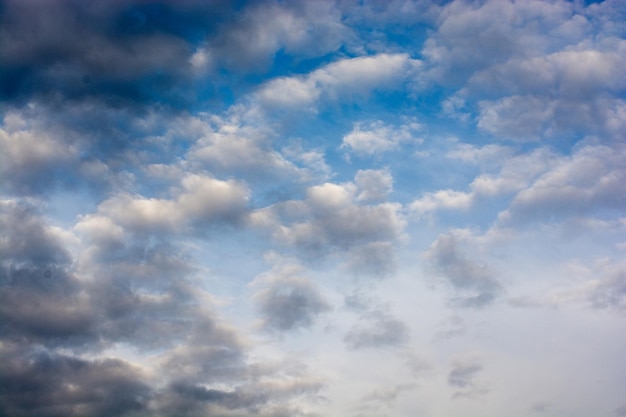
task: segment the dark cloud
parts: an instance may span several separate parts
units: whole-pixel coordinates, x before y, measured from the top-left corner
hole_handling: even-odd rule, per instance
[[[480,265],[465,257],[458,247],[458,240],[455,236],[447,234],[439,237],[433,244],[426,255],[431,261],[437,272],[447,279],[460,295],[452,300],[463,307],[481,307],[491,303],[502,293],[503,288],[490,270],[485,266]]]
[[[331,3],[326,4],[257,2],[218,0],[205,1],[187,0],[181,2],[125,0],[84,2],[74,0],[26,1],[9,0],[4,2],[0,23],[0,57],[1,67],[0,100],[24,101],[33,96],[44,97],[48,100],[97,98],[110,104],[155,103],[178,106],[196,101],[198,86],[209,95],[219,93],[219,70],[225,68],[241,74],[267,69],[279,50],[298,56],[318,56],[338,49],[348,32],[341,23],[341,16]],[[201,78],[209,72],[213,75],[209,81]]]
[[[86,360],[39,349],[26,349],[3,345],[2,350],[3,359],[0,365],[0,385],[2,389],[0,400],[0,414],[8,416],[43,416],[47,417],[76,416],[90,417],[116,415],[122,416],[135,415],[145,411],[152,391],[143,381],[144,377],[139,370],[120,360],[110,359]]]
[[[71,257],[54,230],[43,221],[33,206],[13,201],[2,201],[0,205],[0,226],[4,232],[0,240],[0,284],[2,288],[2,302],[0,308],[0,325],[4,338],[17,340],[61,343],[76,338],[82,340],[90,331],[92,315],[85,298],[81,296],[80,286],[71,269]]]
[[[184,75],[189,73],[189,58],[193,52],[193,46],[214,30],[216,22],[224,21],[224,12],[232,12],[231,5],[224,1],[203,2],[186,0],[175,7],[169,2],[157,1],[148,2],[132,1],[98,1],[88,5],[83,2],[70,0],[50,1],[4,1],[0,36],[3,40],[0,52],[3,73],[1,89],[1,97],[15,100],[34,95],[71,99],[98,96],[113,103],[119,98],[134,101],[159,101],[182,98],[180,89]]]

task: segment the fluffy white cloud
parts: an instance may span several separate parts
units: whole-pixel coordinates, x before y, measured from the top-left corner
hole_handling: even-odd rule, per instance
[[[314,109],[318,101],[322,98],[334,100],[335,99],[361,97],[377,89],[398,88],[420,68],[420,61],[411,58],[406,54],[382,54],[345,59],[334,62],[303,76],[277,78],[266,83],[257,93],[258,99],[265,105],[289,108],[294,106]]]
[[[234,180],[223,181],[204,175],[191,174],[184,177],[181,182],[182,187],[173,199],[148,198],[127,194],[115,196],[101,203],[98,208],[99,214],[109,218],[125,228],[135,231],[176,231],[193,224],[209,224],[215,221],[238,222],[246,211],[249,197],[249,191],[245,185]],[[96,219],[87,217],[86,223],[79,227],[91,229]]]
[[[341,148],[348,149],[358,155],[372,155],[388,151],[397,150],[402,144],[418,144],[422,142],[422,139],[415,136],[415,133],[421,129],[421,126],[415,122],[404,124],[398,127],[391,126],[381,121],[372,121],[367,123],[355,123],[353,130],[343,137]]]

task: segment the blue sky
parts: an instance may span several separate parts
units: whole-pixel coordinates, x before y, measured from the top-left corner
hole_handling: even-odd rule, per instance
[[[0,3],[0,279],[2,302],[0,308],[0,415],[8,417],[202,416],[439,417],[626,417],[626,255],[626,3],[619,1],[236,1],[4,1]]]

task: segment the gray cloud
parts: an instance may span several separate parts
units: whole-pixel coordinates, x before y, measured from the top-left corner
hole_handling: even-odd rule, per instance
[[[465,257],[459,247],[458,238],[451,234],[446,234],[438,237],[427,252],[426,255],[438,273],[445,277],[458,293],[458,297],[452,300],[464,307],[482,307],[491,303],[502,293],[503,287],[488,268],[477,263]]]
[[[91,334],[92,313],[86,298],[81,292],[80,284],[73,274],[70,253],[66,251],[57,231],[44,222],[34,206],[9,200],[0,202],[0,226],[4,232],[0,240],[0,281],[3,291],[2,304],[0,308],[0,325],[6,338],[17,340],[62,343],[76,338],[82,341]]]
[[[465,355],[455,360],[452,364],[452,368],[449,373],[447,381],[450,386],[456,390],[453,395],[454,398],[463,397],[472,397],[485,394],[487,391],[481,384],[476,381],[477,376],[483,371],[483,367],[479,360],[472,355]]]
[[[3,361],[0,365],[0,383],[4,389],[0,401],[0,413],[9,416],[27,416],[38,415],[50,417],[73,415],[77,416],[94,417],[108,415],[136,415],[146,412],[152,389],[142,380],[146,377],[137,369],[125,362],[115,359],[86,360],[39,349],[26,349],[3,345],[2,350]]]
[[[325,255],[334,250],[348,251],[355,250],[352,261],[360,257],[359,252],[366,253],[369,244],[374,251],[378,243],[383,251],[387,244],[396,244],[401,238],[406,222],[401,212],[401,205],[397,203],[361,204],[356,200],[356,186],[351,183],[340,184],[327,183],[308,188],[305,200],[290,200],[253,212],[250,217],[250,224],[269,231],[277,241],[297,249],[308,257]],[[383,265],[376,266],[376,269],[384,270],[388,269],[389,264],[386,260]]]
[[[604,210],[621,212],[626,205],[626,177],[625,150],[620,146],[612,148],[604,145],[588,144],[575,150],[571,156],[560,158],[553,167],[535,180],[529,187],[519,192],[512,201],[508,209],[499,214],[498,223],[503,226],[530,221],[551,221],[571,217],[591,215]]]
[[[626,268],[615,267],[606,272],[606,276],[596,281],[595,285],[592,286],[588,294],[588,298],[593,307],[603,309],[607,308],[621,310],[626,312]]]
[[[536,403],[531,406],[530,410],[535,413],[545,413],[549,411],[552,407],[552,404],[548,402],[544,401],[541,401]]]
[[[302,276],[302,268],[296,264],[278,265],[268,273],[259,277],[256,282],[263,287],[254,296],[263,320],[263,325],[268,329],[282,332],[310,327],[314,322],[318,315],[328,310],[329,306],[313,283],[308,279]]]
[[[362,314],[359,321],[344,337],[344,341],[349,348],[357,350],[360,349],[375,348],[396,347],[401,345],[408,341],[409,333],[407,326],[401,321],[391,316],[383,310],[371,310]]]
[[[43,96],[55,99],[81,99],[96,97],[112,104],[149,102],[175,106],[196,100],[195,86],[208,87],[207,91],[218,94],[218,88],[203,81],[201,75],[213,74],[212,81],[219,83],[219,70],[225,68],[236,74],[267,70],[279,49],[294,56],[315,57],[337,50],[350,31],[341,23],[341,15],[331,3],[292,2],[288,4],[244,2],[221,0],[208,2],[190,0],[174,5],[166,1],[146,2],[131,0],[104,2],[89,8],[80,1],[24,2],[12,0],[4,3],[1,24],[0,37],[5,40],[0,48],[0,56],[5,75],[0,86],[0,97],[18,101],[33,96]]]

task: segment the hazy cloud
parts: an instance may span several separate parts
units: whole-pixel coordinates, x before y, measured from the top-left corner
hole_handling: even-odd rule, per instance
[[[426,257],[431,261],[434,268],[440,274],[453,286],[458,295],[452,300],[464,307],[481,307],[491,303],[503,292],[503,287],[488,268],[467,258],[459,247],[460,242],[452,233],[439,236],[426,253]]]
[[[255,281],[255,285],[263,287],[255,293],[254,298],[257,304],[263,320],[263,326],[268,329],[282,332],[310,327],[314,322],[319,314],[329,310],[329,306],[320,293],[316,285],[304,276],[304,270],[300,265],[293,263],[284,264],[280,261],[270,272],[261,275]]]
[[[459,357],[453,361],[451,370],[448,374],[447,382],[455,391],[452,398],[465,397],[472,397],[485,394],[487,391],[477,380],[478,375],[483,371],[483,366],[478,358],[474,355],[467,354]]]
[[[395,318],[383,311],[369,311],[361,316],[358,323],[345,335],[344,341],[349,348],[357,350],[362,349],[375,348],[396,347],[408,341],[409,332],[406,324]]]

